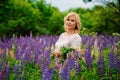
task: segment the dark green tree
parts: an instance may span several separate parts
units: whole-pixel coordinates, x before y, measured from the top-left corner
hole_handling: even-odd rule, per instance
[[[0,36],[3,37],[5,36],[10,37],[14,34],[18,36],[21,35],[25,36],[26,35],[30,35],[28,34],[32,31],[34,33],[35,33],[39,30],[37,28],[38,26],[37,21],[38,23],[40,16],[39,18],[40,13],[37,9],[33,8],[31,4],[28,1],[24,0],[23,1],[19,0],[10,0],[8,1],[4,2],[6,3],[2,2],[1,3],[2,7],[1,11],[0,11],[2,15],[0,19],[1,23],[0,21]]]

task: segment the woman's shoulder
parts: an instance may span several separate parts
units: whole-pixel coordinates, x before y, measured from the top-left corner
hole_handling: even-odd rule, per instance
[[[64,32],[60,34],[60,36],[64,36],[65,34],[65,32]]]
[[[80,41],[78,40],[80,40],[81,42],[82,38],[77,32],[75,35],[74,33],[73,39]]]
[[[61,33],[59,37],[61,37],[65,36],[65,32]]]
[[[81,35],[77,33],[75,33],[74,36],[76,37],[80,37],[81,39]]]

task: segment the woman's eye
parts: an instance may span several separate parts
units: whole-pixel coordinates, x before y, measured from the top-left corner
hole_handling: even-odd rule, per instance
[[[67,21],[75,22],[75,20],[71,19],[67,19]]]
[[[70,21],[70,19],[67,19],[67,21]]]
[[[76,20],[71,20],[71,22],[74,22]]]

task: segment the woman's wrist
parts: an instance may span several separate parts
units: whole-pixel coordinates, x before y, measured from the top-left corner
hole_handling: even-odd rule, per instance
[[[59,57],[63,54],[62,53],[58,51],[54,51],[52,52],[53,56],[58,57]]]

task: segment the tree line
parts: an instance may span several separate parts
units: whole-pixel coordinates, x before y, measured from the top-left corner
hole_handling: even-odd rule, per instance
[[[64,22],[63,20],[65,15],[70,12],[73,11],[77,12],[80,16],[82,24],[82,28],[81,30],[82,34],[87,33],[95,32],[99,33],[108,34],[116,33],[120,33],[120,27],[119,29],[120,23],[119,25],[120,19],[120,15],[119,17],[120,12],[120,8],[119,4],[116,4],[112,2],[110,3],[108,3],[103,6],[96,6],[91,9],[79,8],[70,9],[70,10],[62,12],[57,8],[52,6],[51,4],[48,4],[44,1],[46,0],[35,0],[37,1],[31,0],[1,0],[0,3],[0,8],[1,6],[0,13],[0,37],[12,37],[14,33],[14,35],[18,36],[22,35],[23,36],[30,35],[31,31],[34,36],[46,34],[51,35],[58,35],[62,32],[64,31],[63,26],[64,26]]]

